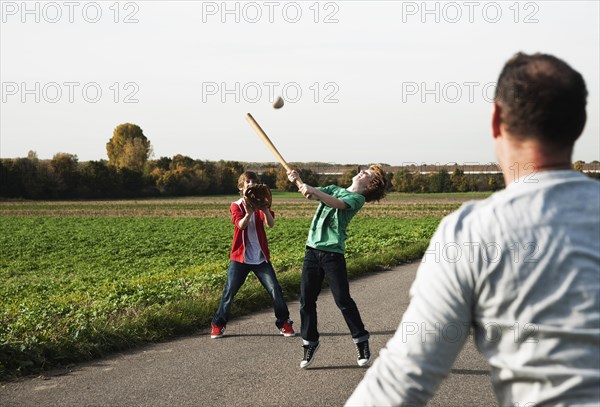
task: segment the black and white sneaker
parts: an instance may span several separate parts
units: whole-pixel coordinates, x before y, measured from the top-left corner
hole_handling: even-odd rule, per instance
[[[317,351],[320,345],[320,343],[315,344],[317,345],[303,345],[304,351],[304,355],[303,359],[300,364],[301,369],[302,368],[307,368],[314,362],[315,358],[316,351]]]
[[[371,355],[369,347],[368,340],[356,344],[357,361],[358,365],[362,367],[367,366],[370,364],[371,360]]]

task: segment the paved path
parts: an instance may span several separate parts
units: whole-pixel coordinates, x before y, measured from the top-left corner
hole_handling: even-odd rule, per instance
[[[215,406],[341,406],[364,375],[365,370],[356,365],[354,347],[340,312],[336,308],[329,291],[323,290],[318,302],[321,345],[312,369],[302,371],[299,367],[302,351],[300,337],[286,338],[277,335],[271,309],[229,322],[226,336],[217,340],[210,339],[208,331],[158,344],[154,344],[74,367],[69,371],[53,371],[41,377],[23,379],[0,385],[0,406]],[[408,291],[419,263],[412,263],[356,280],[351,283],[351,292],[358,305],[371,336],[371,349],[375,356],[393,334],[408,303]],[[450,375],[428,406],[492,406],[497,404],[492,392],[487,364],[470,341],[457,359]],[[298,301],[289,304],[292,317],[299,324]]]

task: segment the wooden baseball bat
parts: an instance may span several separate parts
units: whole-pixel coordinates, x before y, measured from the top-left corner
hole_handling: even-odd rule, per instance
[[[246,113],[246,118],[251,125],[262,140],[276,157],[281,165],[282,165],[287,172],[292,170],[287,163],[283,157],[279,152],[270,139],[261,127],[256,121],[250,113]],[[295,183],[299,188],[302,184],[302,180],[297,179]]]

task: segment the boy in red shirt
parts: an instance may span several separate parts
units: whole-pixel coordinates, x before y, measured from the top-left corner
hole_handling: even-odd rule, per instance
[[[274,226],[274,212],[268,207],[253,208],[244,195],[247,188],[259,182],[256,172],[246,171],[238,178],[238,187],[242,197],[230,205],[231,219],[234,226],[234,234],[230,256],[230,264],[224,289],[219,307],[212,321],[211,338],[219,338],[223,336],[228,319],[231,305],[234,297],[245,281],[248,274],[253,271],[272,299],[276,318],[276,325],[282,335],[287,336],[295,336],[287,305],[283,297],[282,290],[270,261],[270,253],[264,226],[265,222],[269,228]]]

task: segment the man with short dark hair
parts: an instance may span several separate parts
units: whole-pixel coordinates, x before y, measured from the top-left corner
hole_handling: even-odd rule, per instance
[[[573,145],[585,126],[587,90],[582,76],[563,61],[552,56],[517,54],[507,62],[499,77],[492,118],[492,134],[499,163],[508,187],[485,200],[467,203],[442,221],[431,241],[410,291],[412,298],[396,334],[388,343],[347,402],[349,406],[378,405],[425,405],[450,369],[472,329],[477,347],[489,362],[494,389],[500,406],[550,405],[555,406],[600,406],[600,183],[570,169]],[[450,246],[453,256],[440,256]]]

